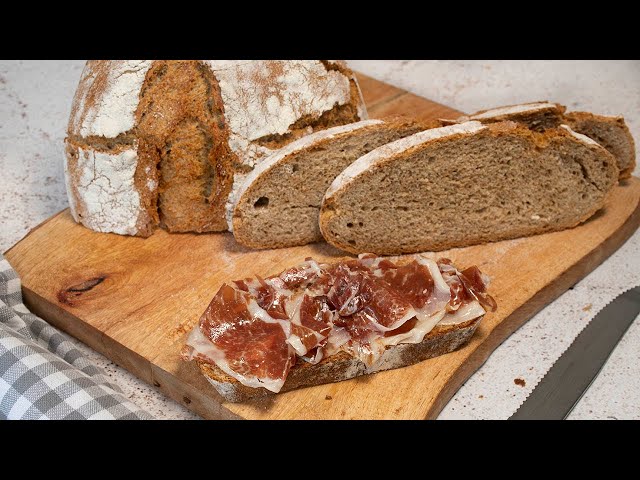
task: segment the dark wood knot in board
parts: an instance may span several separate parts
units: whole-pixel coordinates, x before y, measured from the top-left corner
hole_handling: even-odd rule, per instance
[[[61,290],[57,294],[57,298],[59,302],[70,306],[74,306],[76,301],[84,294],[99,285],[107,279],[107,275],[101,275],[89,279]]]

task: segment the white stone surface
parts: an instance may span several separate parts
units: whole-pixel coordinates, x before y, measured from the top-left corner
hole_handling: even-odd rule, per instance
[[[466,112],[507,104],[546,100],[564,103],[569,109],[624,116],[640,147],[640,61],[351,61],[350,65],[359,71]],[[0,67],[0,249],[6,250],[42,221],[67,206],[63,177],[62,144],[72,98],[84,61],[1,61]],[[640,232],[636,233],[625,245],[593,272],[533,318],[499,347],[480,370],[468,380],[442,412],[439,418],[506,418],[512,414],[547,370],[600,308],[622,291],[640,283]],[[636,319],[594,383],[573,411],[570,418],[640,418],[640,321]],[[129,398],[159,418],[198,418],[189,411],[87,347],[81,346],[86,355],[119,384]],[[516,385],[515,378],[524,380],[525,386]]]

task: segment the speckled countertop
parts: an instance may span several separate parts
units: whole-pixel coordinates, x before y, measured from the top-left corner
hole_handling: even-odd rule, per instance
[[[351,61],[350,65],[359,71],[462,111],[470,112],[493,106],[546,99],[563,103],[571,109],[624,115],[640,147],[640,61]],[[67,206],[62,167],[62,142],[72,98],[84,61],[1,61],[0,71],[0,250],[5,251],[39,223]],[[458,392],[441,413],[440,418],[506,418],[512,414],[547,370],[598,310],[619,293],[640,282],[640,234],[638,230],[630,240],[593,272],[534,317],[501,345]],[[571,414],[570,418],[640,418],[640,321],[636,319],[594,383]],[[76,341],[82,351],[119,384],[129,398],[158,418],[189,419],[198,417],[94,351]]]

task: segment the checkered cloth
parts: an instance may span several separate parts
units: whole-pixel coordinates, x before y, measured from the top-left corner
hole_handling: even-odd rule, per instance
[[[125,398],[119,388],[108,380],[99,369],[88,361],[66,336],[38,317],[29,312],[22,302],[20,278],[0,253],[0,419],[152,419],[153,417]]]

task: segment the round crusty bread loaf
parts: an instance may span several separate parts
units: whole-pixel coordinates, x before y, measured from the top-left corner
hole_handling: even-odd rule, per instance
[[[65,174],[71,212],[75,220],[96,231],[148,237],[158,224],[173,232],[205,232],[226,230],[225,209],[230,193],[260,160],[275,150],[308,133],[365,119],[367,115],[356,79],[343,62],[314,60],[296,61],[227,61],[209,60],[175,61],[88,61],[73,102],[66,142]]]

